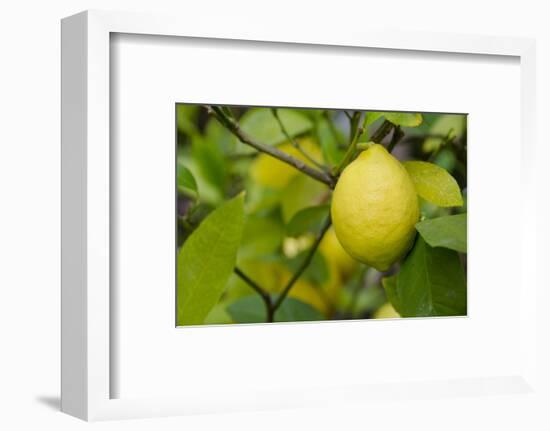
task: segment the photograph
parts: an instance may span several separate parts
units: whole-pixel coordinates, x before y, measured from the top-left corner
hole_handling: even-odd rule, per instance
[[[175,107],[176,291],[176,326],[242,324],[467,316],[467,113],[406,112],[370,110],[210,105],[179,103]]]

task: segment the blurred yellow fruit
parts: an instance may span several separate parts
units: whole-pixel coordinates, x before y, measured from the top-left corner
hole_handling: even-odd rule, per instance
[[[281,293],[292,276],[292,272],[280,264],[271,262],[251,261],[241,262],[240,267],[245,273],[269,293]],[[310,305],[326,315],[328,314],[330,308],[329,303],[332,303],[331,296],[341,284],[334,281],[329,285],[332,279],[328,281],[326,287],[322,287],[318,286],[301,276],[294,284],[289,292],[288,296],[299,300]],[[249,285],[236,276],[231,279],[233,283],[228,284],[228,288],[226,292],[226,300],[232,300],[244,296],[255,294]]]
[[[337,271],[344,279],[357,267],[358,262],[347,253],[339,242],[333,227],[331,227],[325,234],[320,244],[320,249],[327,263],[331,269]]]
[[[331,214],[336,235],[342,246],[352,257],[381,271],[387,271],[391,265],[408,251],[415,237],[415,225],[419,218],[418,200],[414,185],[409,175],[400,162],[387,152],[383,146],[375,144],[359,155],[357,159],[347,166],[342,173],[335,188],[331,205]]]
[[[390,302],[388,302],[379,307],[378,310],[374,313],[373,318],[376,319],[397,318],[401,317],[398,312],[394,309]]]
[[[260,153],[251,166],[250,174],[253,181],[263,186],[274,189],[283,189],[294,177],[300,173],[297,169],[265,153]],[[309,138],[301,138],[296,140],[301,149],[310,157],[318,163],[322,163],[322,154],[319,147],[313,139]],[[297,159],[298,159],[310,166],[314,164],[296,148],[291,143],[287,142],[276,147]]]

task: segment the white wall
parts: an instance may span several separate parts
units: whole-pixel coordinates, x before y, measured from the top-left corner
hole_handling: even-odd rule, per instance
[[[0,429],[19,429],[42,426],[48,429],[71,429],[83,427],[83,423],[57,412],[55,405],[59,396],[59,223],[59,193],[60,29],[59,20],[63,17],[89,8],[181,13],[202,13],[202,19],[207,27],[210,14],[225,14],[239,26],[250,20],[279,20],[283,31],[288,26],[317,26],[331,28],[331,23],[343,21],[359,30],[368,26],[401,29],[536,37],[538,45],[538,122],[539,144],[545,141],[545,119],[550,119],[550,27],[544,1],[526,0],[516,2],[465,0],[450,2],[417,0],[339,1],[324,5],[319,1],[244,1],[88,0],[59,0],[55,2],[21,0],[3,3],[0,13],[0,335]],[[263,429],[326,429],[358,427],[365,417],[365,410],[358,405],[345,408],[228,415],[220,417],[199,417],[105,424],[98,425],[103,429],[233,429],[258,429],[256,420],[264,424]],[[424,423],[427,429],[475,429],[490,425],[504,429],[538,429],[529,412],[533,408],[525,398],[523,409],[512,399],[487,407],[477,418],[459,413],[463,408],[476,406],[476,399],[464,399],[456,402],[457,411],[450,412],[447,422],[436,422],[432,413],[435,404],[421,403],[401,407],[398,413],[394,404],[381,404],[379,409],[387,413],[387,423],[370,424],[373,429],[404,428],[409,422]],[[549,176],[545,167],[550,151],[540,145],[540,180],[550,185]],[[541,196],[541,217],[548,218],[548,193]],[[544,238],[548,239],[548,229],[544,228]]]

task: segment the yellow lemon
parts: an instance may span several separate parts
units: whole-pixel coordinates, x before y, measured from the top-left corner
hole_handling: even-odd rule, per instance
[[[393,307],[389,302],[388,302],[379,307],[378,310],[374,313],[373,318],[375,319],[396,318],[402,317],[399,314]]]
[[[265,153],[260,153],[252,164],[250,172],[251,178],[260,185],[277,190],[284,188],[300,172],[293,167]],[[322,155],[319,147],[313,139],[309,138],[297,139],[298,146],[302,149],[304,153],[317,162],[322,163]],[[313,163],[298,149],[288,142],[276,147],[279,149],[311,166]]]
[[[386,271],[391,265],[408,251],[415,237],[415,225],[419,218],[419,207],[415,188],[409,175],[400,162],[388,153],[384,147],[378,144],[374,144],[362,153],[343,170],[334,191],[331,206],[331,213],[336,236],[343,247],[352,257],[381,271]]]
[[[358,262],[349,255],[344,249],[340,243],[336,235],[333,227],[331,227],[325,234],[320,244],[320,250],[331,270],[335,270],[345,279],[357,266]]]

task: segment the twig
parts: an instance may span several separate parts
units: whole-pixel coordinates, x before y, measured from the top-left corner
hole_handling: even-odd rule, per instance
[[[335,174],[339,175],[343,170],[353,159],[356,151],[356,147],[360,137],[365,132],[368,117],[365,115],[363,122],[360,127],[359,124],[361,113],[357,110],[352,119],[352,134],[350,139],[350,143],[342,160],[336,169]]]
[[[373,135],[370,140],[376,143],[381,143],[381,142],[391,131],[394,126],[392,123],[387,120],[386,119],[383,123],[377,130]]]
[[[350,131],[349,140],[350,144],[354,141],[358,128],[361,116],[362,115],[360,111],[355,111],[350,119]]]
[[[390,142],[388,145],[387,150],[390,154],[392,152],[394,148],[397,144],[404,136],[404,132],[402,131],[400,126],[396,126],[395,128],[394,126],[394,131]]]
[[[273,307],[272,299],[268,293],[263,289],[254,281],[243,272],[237,265],[234,269],[235,274],[238,276],[260,295],[266,307],[267,318],[267,322],[273,322],[275,309]]]
[[[254,148],[259,151],[266,153],[294,167],[312,178],[325,184],[331,188],[334,188],[335,180],[330,174],[318,170],[308,165],[304,162],[276,148],[257,141],[243,132],[236,120],[226,115],[220,107],[212,106],[206,106],[207,111],[212,115],[224,126],[238,138],[242,142]]]
[[[272,108],[271,110],[282,132],[293,147],[297,149],[307,160],[318,168],[326,172],[326,167],[321,164],[311,157],[299,144],[293,137],[292,138],[286,129],[279,116],[277,108]]]
[[[454,134],[453,136],[454,129],[451,128],[447,134],[442,140],[442,141],[438,147],[435,151],[433,151],[428,160],[429,162],[433,162],[438,154],[440,153],[441,149],[450,143],[453,143],[454,139]]]
[[[299,267],[287,283],[280,295],[277,299],[273,305],[274,313],[282,303],[288,294],[295,283],[302,274],[307,268],[311,262],[316,251],[324,236],[324,235],[331,225],[331,220],[329,215],[324,223],[308,253]]]

